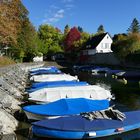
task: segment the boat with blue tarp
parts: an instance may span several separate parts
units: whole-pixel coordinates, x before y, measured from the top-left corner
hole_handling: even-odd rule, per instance
[[[35,75],[46,74],[58,74],[62,73],[57,67],[53,66],[48,66],[50,67],[43,67],[31,69],[29,72],[31,76]]]
[[[47,119],[39,121],[32,123],[32,131],[34,135],[41,137],[59,138],[62,139],[85,139],[102,137],[119,134],[122,133],[136,129],[140,128],[140,111],[132,111],[130,112],[124,112],[124,113],[126,117],[123,121],[114,119],[101,119],[89,120],[79,115],[80,116],[74,116],[62,117],[54,119],[48,120]]]
[[[23,107],[23,109],[25,112],[29,120],[40,120],[44,118],[48,118],[48,119],[56,117],[65,116],[73,115],[77,115],[83,112],[88,112],[95,111],[104,110],[109,108],[109,101],[107,100],[94,100],[83,98],[79,98],[73,99],[75,98],[70,98],[68,99],[61,99],[51,103],[42,105],[30,105]]]

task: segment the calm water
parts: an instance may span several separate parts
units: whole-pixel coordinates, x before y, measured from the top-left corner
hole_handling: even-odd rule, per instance
[[[95,84],[110,90],[114,95],[115,96],[115,100],[111,103],[115,105],[115,107],[121,111],[126,111],[139,110],[140,108],[140,86],[138,82],[132,81],[128,81],[127,85],[126,83],[125,85],[123,81],[114,79],[109,75],[102,74],[96,75],[85,73],[80,73],[78,76],[81,82],[82,81],[86,81],[90,84],[94,85]],[[140,130],[136,130],[132,131],[118,135],[103,138],[93,139],[96,140],[140,140]],[[23,123],[21,122],[19,127],[20,129],[21,130],[17,131],[17,140],[26,140],[30,139],[26,136],[28,136],[30,124],[29,123],[25,123],[26,121]],[[43,140],[45,139],[39,138],[34,138],[31,140]],[[46,139],[44,140],[48,140],[50,139]]]

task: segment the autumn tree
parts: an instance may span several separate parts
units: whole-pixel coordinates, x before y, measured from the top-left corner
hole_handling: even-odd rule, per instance
[[[65,40],[66,50],[73,49],[74,43],[74,42],[79,40],[81,38],[81,34],[80,33],[76,27],[75,27],[71,28],[71,29],[67,35]]]
[[[20,0],[13,0],[9,1],[4,1],[0,3],[0,42],[2,46],[9,46],[16,45],[17,43],[17,39],[19,31],[20,33],[21,25],[21,19],[24,14],[22,10],[20,10],[24,7],[23,6]],[[28,11],[23,11],[26,12]]]
[[[29,20],[28,16],[28,12],[20,0],[5,0],[0,3],[0,46],[4,48],[7,47],[8,47],[8,55],[14,59],[21,61],[22,61],[23,58],[29,56],[29,53],[33,55],[34,51],[33,52],[35,45],[35,40],[36,32],[33,26]],[[31,59],[31,58],[32,57],[28,58]]]
[[[135,18],[134,18],[130,26],[127,31],[129,32],[127,33],[139,33],[140,31],[140,25],[137,19]]]

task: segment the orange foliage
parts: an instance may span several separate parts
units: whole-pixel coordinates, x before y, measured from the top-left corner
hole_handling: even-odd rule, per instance
[[[20,32],[21,28],[21,17],[20,19],[21,11],[21,7],[22,5],[20,0],[12,0],[8,2],[1,2],[0,5],[0,43],[4,44],[5,45],[14,45],[12,44],[16,45],[17,41],[18,33]]]

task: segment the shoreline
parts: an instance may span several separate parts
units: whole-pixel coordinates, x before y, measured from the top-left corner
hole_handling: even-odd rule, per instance
[[[0,68],[0,115],[0,139],[15,140],[16,140],[16,136],[15,132],[18,128],[20,123],[19,123],[21,118],[20,114],[18,114],[19,116],[16,115],[16,113],[21,111],[22,109],[22,105],[24,97],[27,94],[23,91],[25,91],[26,85],[28,78],[28,71],[29,69],[38,67],[44,65],[44,63],[24,63],[20,64],[17,64],[11,65],[4,67]]]

